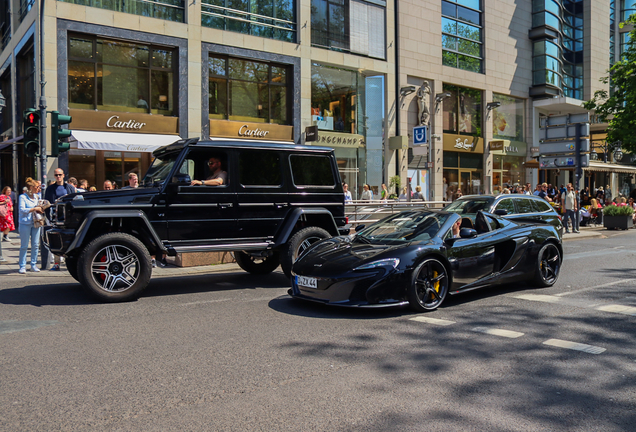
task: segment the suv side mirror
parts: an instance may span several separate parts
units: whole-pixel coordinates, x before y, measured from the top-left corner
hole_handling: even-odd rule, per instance
[[[171,183],[183,186],[187,185],[188,187],[191,183],[191,177],[187,174],[178,173],[173,176]]]
[[[508,214],[507,210],[503,209],[498,209],[494,211],[494,214],[500,216],[504,216]]]

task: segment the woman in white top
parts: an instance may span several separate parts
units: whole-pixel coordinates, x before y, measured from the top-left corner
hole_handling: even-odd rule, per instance
[[[27,191],[19,196],[19,232],[21,242],[19,256],[19,273],[23,274],[26,273],[26,257],[29,244],[29,240],[31,240],[31,271],[37,272],[41,271],[37,267],[37,260],[39,248],[39,242],[41,227],[34,228],[34,213],[44,214],[44,210],[38,205],[40,199],[39,190],[39,182],[36,181],[29,177],[25,181]]]
[[[370,186],[368,184],[364,184],[363,187],[363,192],[361,196],[361,200],[365,200],[369,201],[373,200],[373,192],[370,190]]]

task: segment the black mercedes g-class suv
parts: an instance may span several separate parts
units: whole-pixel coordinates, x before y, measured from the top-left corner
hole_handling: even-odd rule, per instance
[[[303,250],[316,241],[340,234],[347,234],[343,190],[333,150],[325,147],[242,141],[236,140],[204,141],[185,139],[158,149],[153,153],[155,158],[139,187],[68,195],[56,201],[52,226],[46,227],[43,235],[46,246],[55,254],[64,255],[69,273],[93,294],[103,301],[113,302],[137,299],[149,283],[152,271],[151,256],[174,256],[178,253],[215,251],[232,251],[239,266],[250,273],[265,274],[272,272],[280,264],[285,274],[290,276],[292,263]],[[222,186],[199,185],[212,174],[211,169],[218,169],[218,163],[207,164],[210,160],[221,161],[221,170],[228,174]]]

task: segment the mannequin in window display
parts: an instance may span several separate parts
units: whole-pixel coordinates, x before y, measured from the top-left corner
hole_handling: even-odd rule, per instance
[[[429,120],[430,116],[429,105],[430,95],[431,89],[428,81],[424,81],[421,87],[417,90],[416,97],[418,98],[419,116],[419,125],[428,125]]]

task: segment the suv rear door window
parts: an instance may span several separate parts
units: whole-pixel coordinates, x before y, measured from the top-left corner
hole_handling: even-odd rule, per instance
[[[547,202],[536,200],[530,200],[535,208],[535,212],[544,212],[548,211],[552,208],[551,207]]]
[[[517,209],[519,213],[534,213],[535,209],[530,199],[521,198],[516,200]]]
[[[282,184],[280,157],[278,153],[273,151],[250,151],[248,152],[242,152],[239,156],[239,181],[244,186],[257,186],[276,187]]]
[[[509,214],[513,214],[516,212],[512,198],[508,198],[501,200],[497,205],[495,209],[496,210],[506,210],[508,215]]]
[[[310,187],[314,186],[325,187],[331,187],[335,186],[335,182],[331,166],[331,159],[327,156],[315,156],[291,155],[290,160],[292,175],[294,183],[297,187]]]

